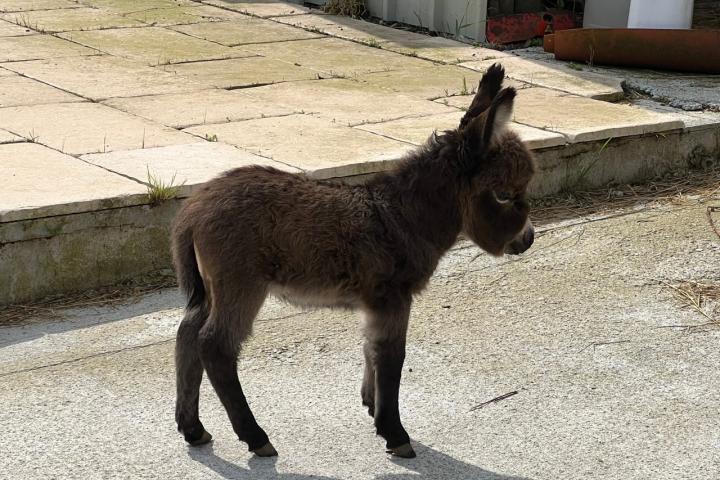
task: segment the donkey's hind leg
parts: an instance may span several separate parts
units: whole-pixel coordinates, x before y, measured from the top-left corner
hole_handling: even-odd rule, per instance
[[[209,442],[213,437],[204,428],[199,419],[198,407],[199,399],[199,390],[203,373],[203,369],[199,354],[198,335],[207,318],[207,312],[204,305],[199,305],[188,309],[178,329],[175,354],[177,395],[176,400],[176,420],[179,430],[190,445],[195,446]]]
[[[244,395],[237,373],[237,359],[241,344],[250,334],[253,322],[266,297],[266,290],[262,288],[250,288],[235,292],[225,292],[215,296],[210,317],[200,333],[200,353],[204,367],[213,386],[227,412],[234,430],[240,440],[248,444],[248,449],[259,456],[276,456],[277,452],[269,441],[267,434],[257,423]]]

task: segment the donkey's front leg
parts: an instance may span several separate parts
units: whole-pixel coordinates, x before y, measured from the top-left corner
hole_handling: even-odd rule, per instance
[[[361,391],[362,405],[367,407],[369,415],[374,418],[375,413],[375,380],[374,349],[374,345],[367,339],[364,345],[365,366]]]
[[[370,312],[366,331],[368,360],[372,360],[372,364],[375,368],[375,386],[374,417],[377,434],[385,438],[388,451],[395,455],[408,458],[415,457],[415,453],[410,444],[410,439],[400,420],[398,398],[401,376],[405,355],[406,336],[411,300],[409,296],[394,304],[374,309]]]

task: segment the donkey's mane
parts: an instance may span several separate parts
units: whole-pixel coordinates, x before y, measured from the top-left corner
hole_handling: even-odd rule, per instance
[[[387,177],[392,177],[396,185],[402,189],[413,190],[420,188],[421,190],[434,189],[447,185],[449,181],[455,182],[461,170],[458,160],[458,154],[461,148],[462,142],[460,135],[457,130],[449,130],[440,133],[434,132],[423,145],[408,153],[393,169],[382,175],[378,176],[376,181],[371,181],[370,184],[388,181]]]

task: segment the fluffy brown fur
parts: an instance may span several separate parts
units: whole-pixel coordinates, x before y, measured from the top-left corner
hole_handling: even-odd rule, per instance
[[[275,451],[247,405],[236,372],[237,353],[268,293],[303,305],[352,307],[366,312],[366,366],[361,397],[393,454],[415,456],[399,418],[397,398],[405,349],[405,338],[412,296],[424,289],[443,254],[453,245],[461,231],[490,254],[518,253],[528,248],[534,238],[524,194],[535,170],[533,158],[516,135],[504,129],[510,117],[515,91],[510,88],[500,90],[504,72],[497,64],[482,79],[478,93],[458,129],[433,135],[423,147],[409,154],[395,169],[356,186],[313,179],[264,167],[251,167],[232,170],[204,185],[187,201],[177,217],[173,232],[173,253],[179,284],[188,297],[187,312],[178,332],[176,356],[178,392],[176,418],[180,430],[191,444],[203,443],[211,438],[198,419],[198,390],[204,368],[229,415],[237,436],[259,455],[274,455]]]

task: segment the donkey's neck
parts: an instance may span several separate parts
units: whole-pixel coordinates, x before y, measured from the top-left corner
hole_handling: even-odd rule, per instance
[[[441,255],[454,244],[462,228],[459,195],[458,175],[455,173],[457,149],[450,139],[442,137],[438,139],[432,138],[420,149],[412,153],[393,170],[379,177],[375,182],[371,182],[370,188],[374,189],[387,204],[389,212],[400,227],[406,230],[406,238],[431,245]]]

